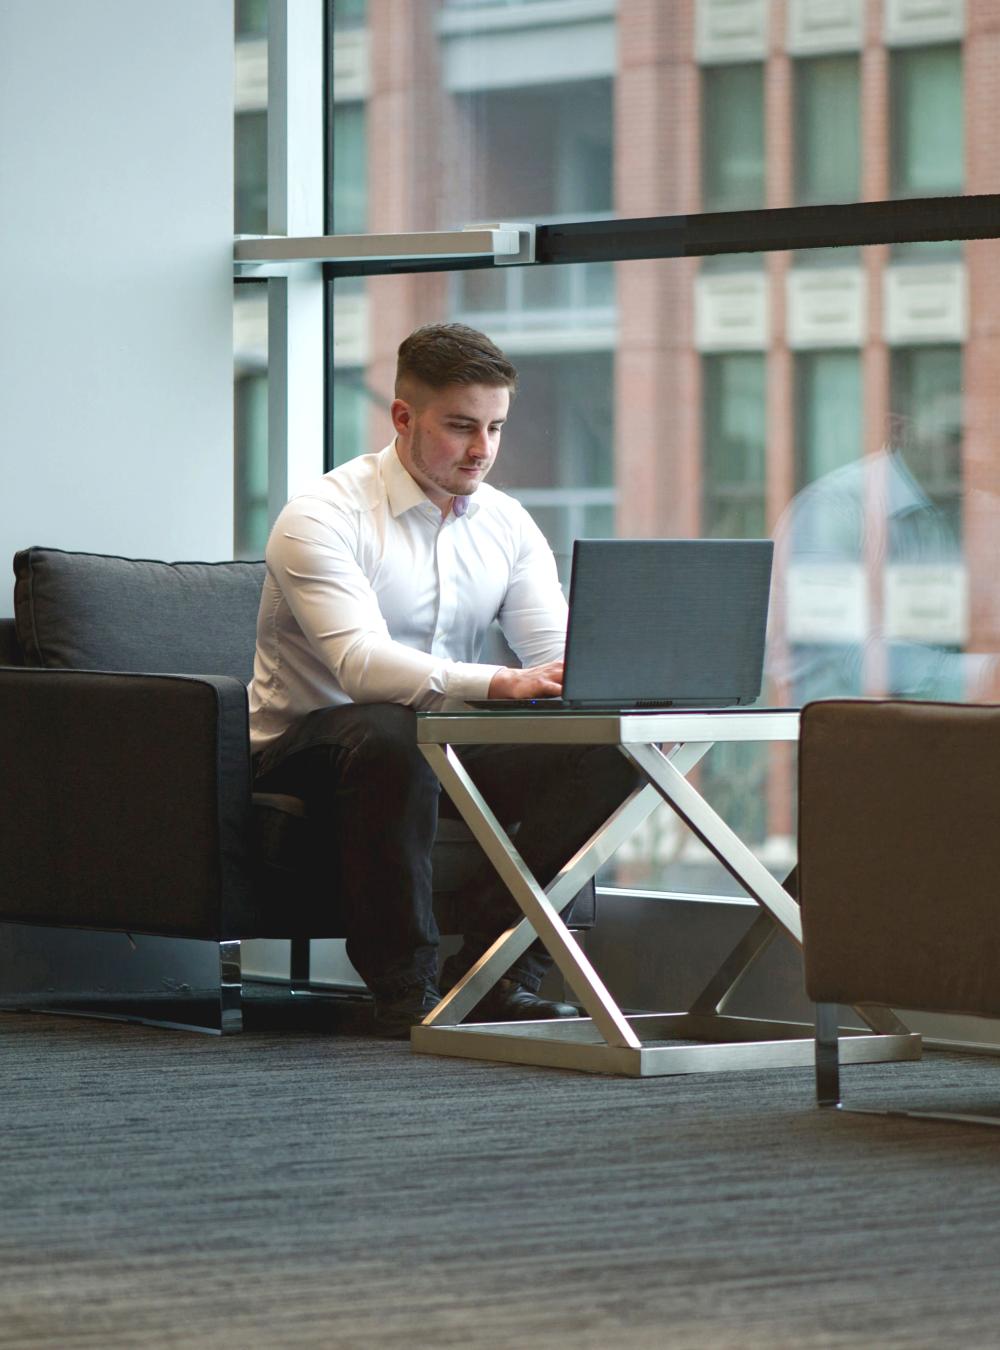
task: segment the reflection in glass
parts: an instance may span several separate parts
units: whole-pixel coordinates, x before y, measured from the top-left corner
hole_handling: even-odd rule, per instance
[[[892,405],[897,421],[893,439],[902,446],[907,461],[929,497],[956,537],[960,538],[962,526],[961,511],[962,475],[961,453],[962,431],[962,349],[958,344],[899,347],[893,351],[891,369]]]

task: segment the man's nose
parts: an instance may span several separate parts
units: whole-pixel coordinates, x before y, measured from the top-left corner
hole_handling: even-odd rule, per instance
[[[470,440],[468,447],[468,452],[478,458],[488,458],[491,452],[490,443],[490,438],[488,429],[484,428],[474,434]]]

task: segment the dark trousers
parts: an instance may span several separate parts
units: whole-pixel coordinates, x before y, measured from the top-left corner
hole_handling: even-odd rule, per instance
[[[437,983],[438,931],[433,912],[431,854],[439,814],[459,815],[417,747],[415,712],[398,704],[355,704],[319,709],[303,718],[255,757],[255,790],[293,794],[305,800],[310,817],[326,822],[331,866],[346,922],[348,957],[377,997],[392,998],[419,984]],[[521,821],[516,847],[543,886],[636,786],[638,775],[614,746],[466,746],[458,752],[475,783],[501,822]],[[448,962],[443,985],[448,988],[521,913],[484,855],[482,870],[461,895],[464,926],[462,951]],[[513,966],[509,975],[535,990],[552,961],[537,941]]]

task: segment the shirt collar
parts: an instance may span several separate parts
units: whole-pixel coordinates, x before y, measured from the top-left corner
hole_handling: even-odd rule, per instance
[[[440,517],[440,512],[400,461],[393,440],[381,453],[383,478],[388,502],[393,518],[397,518],[410,509],[424,505],[431,506]],[[458,518],[464,515],[473,516],[481,505],[470,496],[456,498],[450,516]]]

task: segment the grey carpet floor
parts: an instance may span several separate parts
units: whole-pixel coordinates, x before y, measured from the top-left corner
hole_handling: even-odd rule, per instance
[[[747,1347],[1000,1347],[1000,1129],[817,1112],[806,1069],[637,1081],[415,1056],[408,1047],[325,1026],[261,1025],[240,1037],[221,1039],[102,1022],[0,1014],[4,1133],[0,1165],[0,1347],[522,1347]],[[933,1054],[919,1064],[854,1068],[844,1075],[853,1104],[1000,1106],[1000,1061]]]

